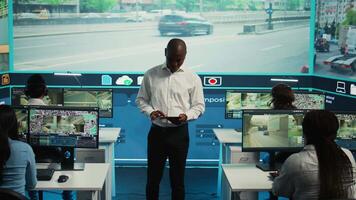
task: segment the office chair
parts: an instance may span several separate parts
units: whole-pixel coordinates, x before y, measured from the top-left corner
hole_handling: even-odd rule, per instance
[[[25,196],[19,193],[9,189],[0,188],[0,199],[3,200],[27,200]]]

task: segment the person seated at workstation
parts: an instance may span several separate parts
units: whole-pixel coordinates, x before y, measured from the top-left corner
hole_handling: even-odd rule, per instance
[[[269,106],[274,110],[287,110],[296,109],[296,106],[292,105],[295,100],[295,96],[293,91],[289,85],[281,83],[279,83],[272,88],[271,93],[272,98],[268,105]],[[272,154],[270,158],[269,154],[263,157],[262,160],[267,163],[269,159],[274,159],[276,163],[280,165],[282,163],[293,153],[296,153],[294,152],[279,152],[275,154]]]
[[[296,106],[292,105],[295,100],[295,96],[293,91],[289,85],[283,84],[281,83],[276,85],[272,88],[271,93],[272,98],[270,104],[269,102],[269,106],[272,106],[272,109],[279,110],[285,110],[296,109]]]
[[[305,147],[298,153],[291,155],[284,163],[279,174],[273,181],[272,192],[276,195],[291,198],[295,200],[302,199],[356,199],[356,165],[355,160],[352,154],[349,150],[339,147],[335,142],[336,135],[339,127],[339,123],[334,113],[324,110],[314,110],[307,113],[304,118],[302,123],[305,142]]]
[[[28,105],[33,105],[44,106],[48,105],[43,100],[46,95],[47,95],[48,91],[46,83],[44,78],[39,74],[33,74],[28,78],[26,87],[25,92],[26,96],[29,98],[28,103]],[[35,153],[37,158],[36,158],[38,162],[59,162],[58,158],[62,157],[61,156],[60,149],[56,147],[34,147],[33,149]],[[73,196],[72,191],[63,191],[62,194],[62,198],[65,200],[72,200]],[[31,200],[37,200],[38,198],[38,192],[34,191],[29,192],[29,193]]]
[[[25,190],[30,190],[35,188],[37,182],[36,175],[36,168],[35,157],[32,148],[28,144],[23,142],[19,140],[20,137],[18,133],[18,126],[15,112],[10,106],[6,105],[0,105],[0,188],[10,189],[23,195],[25,195]]]

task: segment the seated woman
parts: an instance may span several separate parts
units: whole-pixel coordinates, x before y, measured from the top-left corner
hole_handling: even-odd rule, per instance
[[[275,195],[287,197],[291,198],[295,200],[302,199],[356,199],[356,167],[355,160],[349,150],[341,148],[334,141],[336,137],[339,124],[335,115],[331,112],[324,110],[313,110],[306,114],[303,121],[303,132],[306,145],[302,151],[292,155],[285,161],[279,174],[274,180],[272,190]]]
[[[6,105],[0,105],[0,188],[10,189],[19,193],[25,195],[25,190],[29,190],[35,188],[37,182],[36,175],[36,168],[35,157],[32,148],[26,143],[19,141],[18,126],[16,116],[14,110],[10,106]]]

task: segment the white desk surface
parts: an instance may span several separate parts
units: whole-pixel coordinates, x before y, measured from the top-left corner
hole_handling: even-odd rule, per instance
[[[121,128],[113,128],[110,127],[106,128],[99,128],[99,143],[109,143],[116,142],[117,138],[121,136],[120,135]]]
[[[75,190],[77,191],[82,190],[89,191],[102,190],[104,182],[106,178],[110,163],[86,163],[83,171],[55,171],[51,180],[49,181],[38,181],[35,190]],[[66,175],[70,177],[66,182],[62,183],[57,182],[59,175]]]
[[[240,132],[238,132],[234,129],[226,129],[221,128],[217,129],[213,129],[214,132],[217,138],[220,143],[241,143],[242,141],[242,133]]]
[[[272,185],[273,181],[268,178],[269,174],[269,172],[265,172],[259,169],[254,165],[256,164],[223,164],[222,167],[226,178],[233,192],[242,191],[271,191],[272,189]]]

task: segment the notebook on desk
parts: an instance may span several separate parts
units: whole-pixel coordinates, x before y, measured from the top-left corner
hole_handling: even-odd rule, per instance
[[[53,175],[55,170],[50,168],[46,168],[48,169],[37,169],[37,180],[42,181],[47,181],[51,180],[51,179]]]

